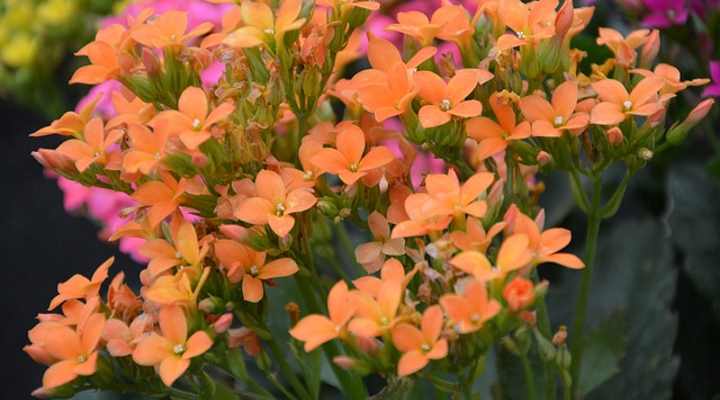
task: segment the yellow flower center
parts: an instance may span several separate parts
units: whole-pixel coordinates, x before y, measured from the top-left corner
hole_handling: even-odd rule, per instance
[[[525,37],[525,33],[523,32],[517,32],[517,37],[520,39],[524,39]]]
[[[169,38],[170,40],[170,41],[174,42],[177,41],[177,35],[175,34],[171,34]]]
[[[564,123],[564,118],[561,116],[556,116],[553,121],[555,127],[559,127],[563,125]]]
[[[380,318],[380,324],[384,326],[389,324],[390,321],[389,320],[387,317],[384,316]]]
[[[186,348],[184,344],[178,344],[173,347],[173,352],[177,355],[179,355],[185,352],[186,350]]]
[[[430,345],[423,343],[421,347],[422,352],[429,352],[431,349]]]
[[[259,271],[259,268],[255,265],[254,265],[250,267],[249,272],[252,276],[254,276],[258,275]]]
[[[481,318],[479,314],[475,313],[470,318],[473,323],[477,323],[480,322]]]
[[[305,171],[303,175],[303,179],[306,181],[309,181],[313,179],[313,175],[314,176],[312,171]]]
[[[633,105],[632,101],[628,100],[626,100],[623,104],[624,110],[626,111],[630,111],[632,109]]]
[[[446,111],[450,110],[451,106],[451,101],[448,99],[443,99],[440,103],[440,105],[439,106],[442,111]]]
[[[85,355],[81,355],[77,357],[77,361],[80,363],[85,363],[83,362],[87,361],[87,357]]]
[[[269,35],[274,35],[275,31],[273,28],[267,28],[264,30],[264,34],[265,33]]]
[[[199,131],[202,125],[201,121],[197,118],[194,118],[192,122],[192,129],[196,131]]]
[[[278,204],[277,204],[275,208],[275,212],[276,216],[283,216],[286,209],[284,205],[285,204],[280,203]]]
[[[154,157],[156,160],[160,160],[162,158],[162,154],[161,156],[160,152],[156,152],[154,155]]]
[[[357,172],[357,171],[359,167],[358,163],[354,163],[350,165],[348,169],[352,172]]]

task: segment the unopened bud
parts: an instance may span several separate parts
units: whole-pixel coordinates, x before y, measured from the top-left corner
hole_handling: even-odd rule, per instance
[[[71,173],[78,172],[72,160],[63,154],[55,150],[47,149],[39,149],[36,151],[31,153],[32,157],[36,159],[39,163],[45,167],[55,171],[67,173]]]
[[[671,127],[666,136],[666,140],[673,145],[677,145],[683,142],[691,129],[697,125],[701,120],[705,118],[714,104],[714,99],[705,99],[700,103],[691,111],[683,122],[672,127]]]
[[[548,153],[544,151],[541,151],[537,154],[536,159],[537,161],[540,166],[544,166],[550,164],[552,161],[552,156]]]
[[[517,277],[504,287],[502,295],[505,300],[506,300],[511,311],[515,311],[516,312],[530,306],[533,302],[535,297],[533,285],[532,281],[521,277]]]
[[[624,140],[624,136],[621,129],[618,127],[613,127],[606,132],[608,142],[612,145],[617,145],[622,144],[623,140]]]
[[[225,332],[229,329],[232,324],[233,320],[233,315],[230,313],[225,313],[218,318],[213,324],[213,328],[215,332],[219,334]]]
[[[161,73],[162,68],[159,60],[153,51],[147,48],[144,48],[142,54],[142,62],[144,66],[148,76],[155,76]]]
[[[648,161],[652,159],[654,155],[654,154],[650,149],[643,147],[638,150],[638,157],[639,157],[643,160]]]
[[[333,358],[333,362],[340,367],[346,370],[351,370],[356,364],[356,359],[352,358],[348,356],[337,356]]]
[[[291,302],[286,304],[284,308],[287,313],[289,317],[291,326],[294,326],[299,321],[300,317],[300,308],[298,304],[293,302]]]
[[[334,199],[326,196],[320,199],[317,204],[318,209],[326,216],[332,218],[338,216],[339,212],[338,208],[335,204]]]
[[[261,350],[260,341],[256,334],[251,330],[245,327],[234,329],[228,329],[228,348],[236,348],[241,346],[247,354],[254,357],[258,355]]]
[[[555,21],[555,33],[556,37],[562,40],[572,26],[574,14],[573,0],[566,0],[560,9],[558,10]]]
[[[198,309],[208,314],[216,314],[224,311],[224,304],[223,300],[219,298],[214,296],[210,296],[201,300],[198,304]]]
[[[659,30],[655,29],[649,35],[644,45],[641,50],[640,55],[640,67],[649,69],[653,64],[659,52],[660,48],[660,37]]]
[[[552,343],[556,346],[559,346],[565,344],[567,337],[567,328],[563,325],[561,325],[558,329],[558,330],[554,335],[552,339]]]

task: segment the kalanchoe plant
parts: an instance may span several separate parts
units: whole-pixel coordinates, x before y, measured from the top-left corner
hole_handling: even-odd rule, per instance
[[[391,398],[425,384],[452,398],[474,398],[474,385],[492,348],[505,348],[523,362],[528,398],[572,396],[579,382],[588,294],[600,222],[616,213],[631,177],[658,153],[681,142],[712,106],[712,99],[701,102],[684,121],[664,121],[675,94],[706,80],[683,81],[672,65],[653,65],[660,36],[642,30],[628,35],[602,28],[597,40],[615,54],[603,64],[582,70],[583,52],[570,47],[571,39],[585,28],[594,10],[552,0],[523,3],[518,0],[485,1],[473,15],[465,7],[446,2],[429,18],[404,13],[390,29],[405,34],[402,50],[379,36],[368,35],[369,68],[342,80],[342,68],[357,56],[364,22],[379,3],[347,0],[259,2],[244,0],[228,11],[220,27],[207,22],[190,28],[185,12],[144,10],[125,25],[109,25],[78,53],[91,61],[75,73],[72,82],[96,85],[114,78],[123,85],[115,94],[124,104],[111,119],[94,113],[94,102],[78,113],[69,113],[38,132],[66,136],[59,148],[38,150],[34,156],[45,166],[66,179],[127,194],[138,203],[123,213],[130,219],[112,238],[135,237],[144,242],[138,251],[148,259],[137,295],[120,274],[102,291],[112,259],[102,264],[90,279],[77,275],[58,285],[58,293],[29,335],[28,355],[49,366],[37,395],[63,398],[90,388],[162,398],[267,398],[312,399],[320,397],[324,354],[344,398],[363,399],[371,394],[361,378],[374,374],[385,384],[376,396]],[[569,229],[545,227],[545,214],[537,202],[543,189],[537,180],[552,170],[567,173],[577,205],[589,216],[585,260],[563,250],[572,241]],[[581,271],[582,279],[573,326],[551,328],[544,300],[549,284],[538,279],[537,268],[547,263]],[[340,266],[330,231],[337,231],[340,242],[347,243],[346,224],[368,231],[368,243],[342,250],[358,264]],[[412,165],[428,153],[444,162],[440,171],[420,175]],[[627,174],[609,194],[603,173],[613,165],[624,165]],[[438,44],[455,48],[460,58],[435,57]],[[289,344],[276,326],[286,322],[277,305],[287,309]],[[337,118],[330,105],[344,103],[344,117]],[[206,70],[220,67],[215,80],[201,78]],[[539,365],[529,361],[531,351],[542,356]],[[535,374],[543,377],[543,388],[536,386]]]

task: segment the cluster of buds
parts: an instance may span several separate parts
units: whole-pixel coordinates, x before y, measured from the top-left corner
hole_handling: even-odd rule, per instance
[[[209,366],[230,372],[248,394],[263,397],[270,393],[247,374],[240,345],[277,390],[289,398],[317,399],[315,356],[295,351],[305,382],[291,369],[268,326],[270,304],[278,298],[273,287],[293,278],[302,297],[287,306],[293,347],[302,342],[309,353],[322,346],[348,399],[367,397],[360,375],[378,374],[392,383],[412,374],[422,378],[427,365],[457,376],[461,386],[472,382],[478,363],[493,345],[503,344],[525,355],[528,332],[558,360],[559,372],[566,375],[570,360],[562,333],[551,344],[548,329],[538,329],[536,310],[549,286],[537,278],[536,266],[547,263],[582,270],[584,262],[563,250],[571,241],[570,230],[545,227],[537,173],[555,169],[593,175],[620,161],[633,173],[666,146],[677,144],[713,103],[706,100],[685,121],[665,130],[666,109],[676,93],[706,81],[682,81],[673,66],[650,66],[660,40],[656,32],[637,32],[627,36],[602,28],[598,41],[613,50],[616,57],[583,73],[579,63],[583,56],[569,41],[589,23],[593,8],[574,9],[571,1],[543,0],[527,4],[517,0],[485,0],[473,15],[464,7],[446,2],[429,18],[418,12],[400,13],[389,29],[404,34],[403,50],[375,35],[368,35],[369,68],[342,80],[342,68],[359,55],[360,30],[377,2],[345,0],[282,0],[274,8],[264,2],[244,0],[229,9],[219,27],[207,22],[190,28],[185,12],[144,10],[124,25],[109,25],[77,53],[91,60],[70,81],[96,85],[115,79],[123,86],[111,94],[117,113],[107,119],[95,113],[93,101],[81,113],[68,113],[35,135],[57,134],[66,138],[56,149],[41,149],[34,155],[41,163],[66,179],[128,194],[138,205],[123,211],[128,220],[111,237],[142,239],[139,251],[149,262],[141,274],[139,296],[116,277],[104,301],[98,295],[109,261],[90,279],[76,276],[61,285],[49,308],[63,307],[63,314],[42,315],[26,351],[48,366],[39,394],[63,395],[87,388],[129,391],[155,395],[212,396],[222,384],[204,372]],[[316,254],[336,263],[330,231],[351,223],[372,233],[372,240],[348,251],[360,267],[349,276],[346,268],[324,269]],[[439,170],[412,168],[428,153],[442,161]],[[460,58],[436,57],[439,44],[449,46]],[[345,104],[345,117],[337,122],[331,104]],[[60,336],[79,344],[70,351],[56,341]],[[578,192],[579,206],[587,208],[587,199]],[[118,387],[112,376],[128,377]],[[606,214],[617,208],[614,195]]]

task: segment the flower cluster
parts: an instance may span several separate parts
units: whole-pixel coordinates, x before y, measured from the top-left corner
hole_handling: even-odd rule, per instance
[[[606,218],[616,211],[629,177],[663,149],[678,144],[707,113],[713,100],[703,101],[684,121],[666,125],[666,110],[677,93],[707,80],[683,81],[674,66],[652,63],[659,47],[658,32],[638,31],[626,36],[602,27],[597,40],[615,54],[603,64],[582,70],[583,52],[570,47],[571,38],[586,28],[594,9],[573,7],[572,2],[503,0],[482,2],[475,13],[446,1],[429,16],[417,11],[400,12],[388,29],[402,34],[402,50],[378,35],[367,34],[369,67],[345,79],[342,69],[361,55],[362,27],[378,2],[346,0],[281,0],[276,8],[265,2],[245,0],[229,7],[220,24],[190,23],[188,12],[142,10],[122,24],[109,24],[77,53],[91,62],[76,71],[70,82],[107,86],[115,109],[113,115],[98,114],[96,100],[35,133],[64,136],[57,149],[40,149],[34,155],[41,164],[68,180],[125,194],[137,203],[121,211],[126,221],[110,239],[139,238],[138,252],[148,260],[137,296],[118,274],[103,297],[99,296],[111,261],[104,263],[90,279],[77,275],[60,284],[49,308],[63,313],[42,314],[25,350],[36,360],[49,366],[38,394],[63,397],[88,387],[186,399],[230,390],[212,371],[222,369],[240,382],[244,393],[265,398],[272,394],[248,374],[241,346],[275,391],[289,398],[310,399],[319,397],[319,359],[314,350],[320,347],[331,362],[341,390],[349,398],[368,397],[360,376],[376,373],[394,387],[411,375],[451,392],[470,393],[479,365],[491,347],[501,345],[522,357],[535,342],[555,375],[569,388],[570,357],[561,328],[554,341],[543,305],[548,283],[538,279],[537,266],[546,263],[582,270],[586,263],[563,249],[571,243],[570,230],[545,227],[538,198],[545,189],[539,174],[557,169],[569,173],[579,207],[597,218]],[[298,373],[289,364],[268,322],[279,317],[268,311],[292,276],[299,296],[286,305]],[[628,174],[604,206],[600,194],[588,198],[579,180],[582,174],[598,185],[601,172],[616,162],[625,165]],[[338,265],[331,230],[343,231],[347,223],[371,232],[371,241],[346,249],[359,268]],[[415,167],[426,153],[443,162],[419,171]],[[459,382],[448,386],[424,369],[434,368]],[[438,56],[440,45],[453,50]]]

